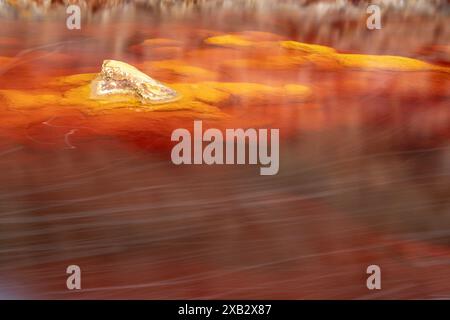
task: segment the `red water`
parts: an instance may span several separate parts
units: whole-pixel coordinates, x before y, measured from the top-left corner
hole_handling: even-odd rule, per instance
[[[150,8],[92,12],[79,31],[66,30],[64,12],[42,19],[10,18],[0,21],[0,84],[0,173],[0,297],[77,298],[308,298],[448,298],[450,294],[449,268],[450,187],[450,144],[450,73],[430,70],[404,71],[343,66],[325,54],[298,64],[304,53],[279,48],[278,41],[288,40],[332,46],[341,53],[386,54],[420,59],[436,66],[448,67],[449,28],[413,36],[408,31],[412,22],[394,17],[376,35],[365,29],[365,19],[325,21],[320,28],[311,21],[298,21],[293,13],[280,10],[255,14],[250,10],[188,11],[176,17]],[[166,84],[191,84],[195,93],[205,95],[214,83],[216,90],[204,100],[208,109],[203,113],[191,105],[195,99],[183,100],[184,110],[139,111],[127,108],[100,110],[84,103],[83,97],[65,104],[44,95],[62,95],[84,83],[55,83],[57,77],[99,72],[102,61],[109,58],[126,61]],[[206,128],[280,128],[280,170],[277,176],[262,177],[257,166],[174,166],[170,160],[170,134],[174,128],[191,128],[195,119],[202,119]],[[65,268],[72,263],[82,267],[82,291],[67,291]],[[373,263],[382,268],[382,291],[369,291],[366,287],[366,268]],[[207,38],[229,34],[253,42],[250,47],[207,43]],[[444,18],[414,18],[426,30],[440,29]],[[282,87],[293,84],[310,87],[310,96],[292,95]],[[230,88],[223,84],[231,82],[265,85],[264,89],[250,85]],[[147,39],[170,39],[148,45]],[[224,92],[229,94],[226,99],[215,99]]]

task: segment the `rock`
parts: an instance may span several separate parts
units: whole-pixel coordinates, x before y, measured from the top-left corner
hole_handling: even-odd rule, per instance
[[[133,96],[137,98],[144,104],[148,103],[153,104],[172,102],[180,98],[179,94],[174,90],[153,79],[129,64],[120,61],[112,60],[104,60],[101,72],[97,78],[92,81],[92,97],[97,99],[106,96]]]

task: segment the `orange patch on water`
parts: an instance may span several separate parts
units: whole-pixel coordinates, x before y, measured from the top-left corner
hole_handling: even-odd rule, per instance
[[[219,128],[252,127],[280,127],[283,137],[300,130],[318,130],[323,127],[337,126],[345,123],[362,121],[359,117],[346,114],[348,99],[387,94],[393,94],[400,99],[417,96],[428,99],[448,97],[450,93],[444,89],[449,82],[449,72],[447,68],[404,57],[342,54],[330,47],[287,40],[276,34],[250,31],[228,34],[199,30],[197,42],[203,42],[203,46],[193,46],[176,38],[164,37],[149,38],[130,46],[130,52],[154,52],[157,57],[147,60],[126,60],[156,79],[177,90],[182,96],[181,100],[161,105],[142,105],[136,98],[128,97],[124,101],[94,100],[90,98],[90,83],[100,68],[100,63],[84,68],[92,73],[76,73],[69,67],[76,61],[76,57],[66,53],[38,50],[27,53],[26,58],[17,61],[12,57],[0,57],[0,64],[9,66],[2,81],[7,87],[0,90],[1,109],[4,121],[3,130],[20,140],[30,142],[28,134],[24,135],[24,129],[33,127],[33,136],[39,136],[40,125],[51,118],[58,118],[66,128],[81,128],[73,135],[80,137],[111,136],[142,140],[143,132],[147,138],[146,148],[152,149],[152,135],[162,136],[170,145],[170,132],[177,127],[189,127],[196,118],[210,121],[210,126]],[[342,115],[338,114],[331,119],[326,117],[322,110],[324,104],[336,101],[341,105]],[[51,65],[63,64],[65,76],[54,76]],[[422,72],[421,77],[433,77],[433,82],[415,81],[417,72]],[[101,57],[93,56],[90,60],[101,61]],[[83,121],[77,118],[81,113]]]

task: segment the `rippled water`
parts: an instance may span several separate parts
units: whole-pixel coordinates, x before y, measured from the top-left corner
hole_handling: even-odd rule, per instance
[[[64,6],[58,5],[41,10],[3,5],[0,26],[0,173],[0,297],[88,298],[448,298],[450,294],[450,236],[450,72],[450,37],[448,7],[432,8],[413,7],[385,9],[382,30],[367,31],[365,6],[336,7],[316,4],[302,6],[290,1],[235,1],[213,1],[196,5],[150,1],[82,9],[82,30],[66,30]],[[280,128],[280,170],[277,176],[260,176],[258,166],[174,166],[170,160],[170,132],[179,127],[191,128],[195,119],[202,119],[207,128]],[[170,104],[155,112],[132,107],[100,108],[89,101],[80,88],[91,80],[87,74],[99,72],[103,59],[120,59],[136,66],[158,80],[190,93],[175,107]],[[66,290],[66,267],[74,263],[82,268],[82,292]],[[373,263],[382,268],[382,291],[374,292],[366,289],[366,268]],[[329,49],[291,49],[279,46],[284,41],[324,45]],[[392,55],[413,58],[429,64],[417,66],[417,61],[375,60],[368,55]]]

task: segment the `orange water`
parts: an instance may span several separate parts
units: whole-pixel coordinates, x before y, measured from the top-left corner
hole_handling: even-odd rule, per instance
[[[38,21],[22,18],[0,21],[0,119],[0,173],[0,296],[76,298],[418,298],[448,297],[450,286],[448,266],[450,217],[449,140],[450,130],[448,52],[448,30],[437,32],[433,40],[424,35],[415,38],[406,33],[408,21],[394,19],[375,35],[364,29],[364,19],[309,27],[284,10],[254,14],[251,10],[191,11],[176,17],[151,8],[127,11],[123,8],[108,16],[106,11],[92,12],[80,31],[65,29],[64,12]],[[170,133],[176,128],[192,128],[193,120],[203,120],[205,128],[280,128],[280,172],[277,176],[261,177],[256,166],[174,166],[170,160]],[[179,105],[163,105],[157,112],[126,104],[105,109],[83,95],[82,87],[98,72],[104,59],[118,59],[136,66],[149,75],[186,93]],[[367,291],[365,270],[369,264],[379,264],[383,271],[383,290],[377,293]],[[72,263],[82,267],[82,292],[70,292],[65,289],[65,268]],[[323,28],[348,31],[322,38]],[[433,24],[432,18],[421,17],[417,23],[425,27]],[[353,42],[355,29],[361,28],[366,36]],[[391,55],[416,59],[405,61],[377,55]],[[379,36],[386,44],[384,49],[375,44]],[[314,43],[327,47],[308,47]]]

